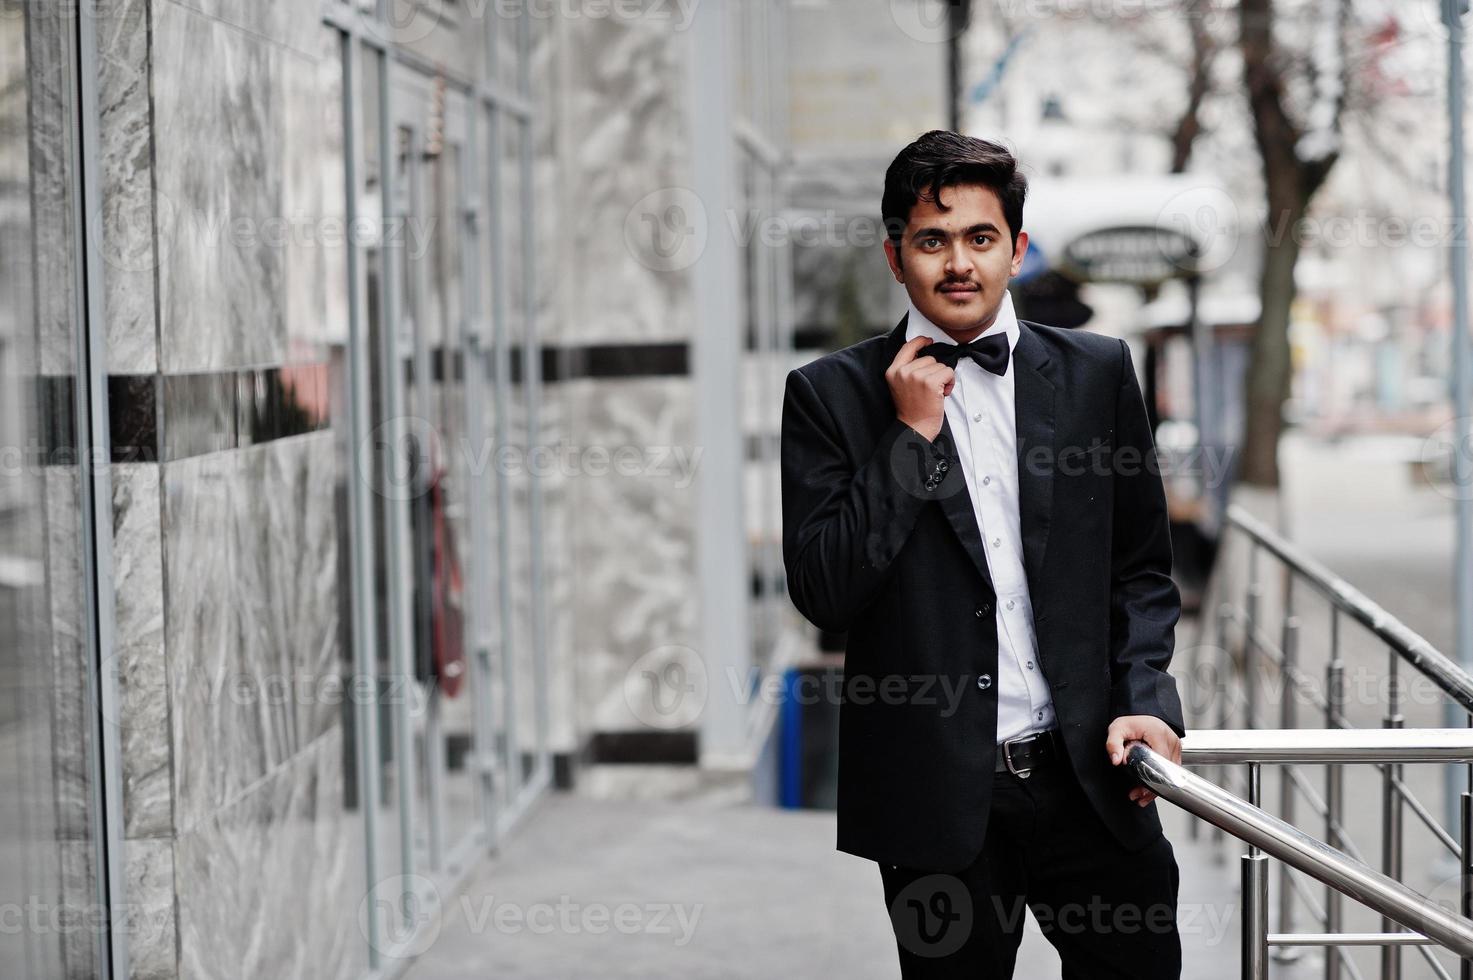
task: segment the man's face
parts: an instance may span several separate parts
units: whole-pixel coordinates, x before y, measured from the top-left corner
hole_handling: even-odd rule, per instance
[[[884,246],[892,272],[904,286],[917,309],[956,341],[966,341],[992,325],[1001,304],[1008,280],[1019,271],[1027,246],[1027,233],[1019,232],[1015,246],[996,192],[984,185],[966,184],[943,188],[939,197],[949,208],[943,213],[934,202],[919,199],[912,209],[898,249],[887,236]]]

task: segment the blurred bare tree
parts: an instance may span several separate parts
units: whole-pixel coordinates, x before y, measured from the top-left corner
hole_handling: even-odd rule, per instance
[[[1255,142],[1261,158],[1266,209],[1264,253],[1260,279],[1261,312],[1246,379],[1245,429],[1239,477],[1243,482],[1262,487],[1279,486],[1277,447],[1283,427],[1283,406],[1290,393],[1291,368],[1289,334],[1291,309],[1296,293],[1294,273],[1302,245],[1296,230],[1342,154],[1342,121],[1351,80],[1347,50],[1351,18],[1351,0],[1318,0],[1295,4],[1295,16],[1290,22],[1273,0],[1240,0],[1238,44]],[[1297,48],[1287,39],[1297,36]]]
[[[1190,38],[1190,53],[1186,73],[1188,84],[1186,102],[1176,123],[1168,136],[1172,150],[1171,173],[1186,172],[1196,138],[1202,131],[1202,110],[1213,88],[1213,67],[1222,46],[1212,29],[1207,15],[1214,0],[1187,0],[1187,26]]]
[[[1361,0],[1358,21],[1353,0],[1178,0],[1179,17],[1147,16],[1145,12],[1096,14],[1096,19],[1129,54],[1176,75],[1177,82],[1120,102],[1115,111],[1118,125],[1159,134],[1170,145],[1170,171],[1180,173],[1196,165],[1204,150],[1213,157],[1210,170],[1240,172],[1239,135],[1212,131],[1226,120],[1222,99],[1240,101],[1251,133],[1264,203],[1262,264],[1258,274],[1261,314],[1245,383],[1245,420],[1239,480],[1269,489],[1279,485],[1277,451],[1291,379],[1289,324],[1296,293],[1294,273],[1304,241],[1300,226],[1343,153],[1345,123],[1353,116],[1367,149],[1415,183],[1423,183],[1421,163],[1404,159],[1406,146],[1394,136],[1408,109],[1425,110],[1422,100],[1406,100],[1405,78],[1387,77],[1381,56],[1404,39],[1385,0]],[[1386,101],[1397,103],[1398,111],[1383,119]],[[1234,90],[1241,79],[1241,101]]]

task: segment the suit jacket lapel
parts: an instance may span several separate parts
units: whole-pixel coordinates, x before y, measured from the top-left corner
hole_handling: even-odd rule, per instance
[[[1040,596],[1039,577],[1046,549],[1052,508],[1055,453],[1055,369],[1045,344],[1027,322],[1019,320],[1019,337],[1013,353],[1020,526],[1022,531],[1025,571],[1037,618]],[[984,545],[969,493],[958,491],[943,496],[938,502],[970,558],[985,581],[992,586]],[[883,373],[905,341],[908,313],[890,333],[880,372],[883,385]],[[948,418],[944,418],[939,437],[955,462],[955,440]]]
[[[1053,499],[1053,480],[1057,449],[1055,442],[1055,369],[1045,345],[1029,323],[1019,320],[1020,335],[1014,351],[1016,429],[1018,460],[1020,525],[1022,531],[1025,571],[1037,620],[1041,594],[1039,578],[1047,545]]]
[[[969,492],[963,482],[940,499],[939,503],[964,548],[990,589],[995,589],[986,558],[984,545]],[[938,436],[938,441],[945,440],[942,444],[960,475],[961,467],[955,449],[956,443],[949,422],[949,418],[944,418],[941,432]]]

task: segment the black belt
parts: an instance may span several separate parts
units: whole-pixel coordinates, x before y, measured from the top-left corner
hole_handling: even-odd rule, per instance
[[[1063,760],[1063,748],[1057,736],[1057,729],[1050,729],[1006,740],[998,744],[995,772],[1011,772],[1021,778],[1027,778],[1032,770],[1045,768]]]

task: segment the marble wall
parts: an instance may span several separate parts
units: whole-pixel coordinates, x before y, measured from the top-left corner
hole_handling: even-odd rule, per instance
[[[96,220],[103,232],[109,371],[116,374],[145,375],[158,370],[155,293],[156,259],[154,228],[153,151],[148,39],[149,0],[108,0],[97,5],[101,123],[98,141],[102,179],[102,206]]]
[[[367,970],[367,946],[356,920],[365,894],[363,820],[352,801],[353,705],[336,686],[349,669],[342,481],[357,476],[327,390],[341,390],[341,347],[346,339],[346,265],[322,231],[343,214],[338,54],[317,2],[238,0],[100,0],[103,230],[109,370],[150,400],[135,413],[144,452],[113,468],[115,618],[120,738],[133,974],[136,978],[359,977]],[[651,650],[698,644],[695,502],[700,476],[689,346],[697,337],[689,270],[653,267],[625,227],[650,194],[671,196],[690,184],[685,76],[689,37],[656,18],[544,18],[532,25],[533,186],[507,182],[509,235],[532,235],[537,336],[525,335],[519,261],[506,270],[511,342],[535,344],[551,370],[536,389],[518,382],[505,399],[514,446],[572,460],[572,467],[512,472],[504,535],[510,552],[510,620],[495,641],[518,670],[517,735],[525,751],[535,743],[533,639],[541,615],[550,655],[551,749],[575,755],[595,733],[643,728],[624,695],[625,678]],[[633,449],[640,469],[621,475],[587,455]],[[564,277],[567,217],[577,216],[578,275]],[[64,779],[63,814],[82,799],[84,783]],[[533,493],[543,501],[540,539],[528,524]],[[532,581],[534,548],[545,568],[540,595]],[[529,433],[528,397],[538,397],[538,431]],[[253,390],[269,381],[276,398],[253,403]],[[588,371],[590,349],[616,356]],[[87,871],[84,852],[71,856],[77,881]],[[502,58],[501,81],[515,81],[515,63]],[[530,227],[518,208],[526,196],[535,201]],[[477,491],[492,495],[493,468]]]
[[[6,298],[0,320],[0,381],[6,417],[0,423],[6,457],[0,472],[0,607],[5,682],[0,687],[0,763],[5,789],[0,807],[0,849],[6,861],[2,902],[10,909],[34,908],[60,927],[10,929],[0,944],[6,964],[22,963],[40,973],[71,978],[89,977],[96,971],[97,931],[76,926],[81,914],[96,908],[99,821],[93,806],[97,747],[93,735],[84,569],[86,539],[82,532],[82,469],[77,465],[72,376],[82,329],[75,285],[77,251],[72,213],[76,205],[75,131],[76,109],[69,81],[76,68],[64,11],[37,4],[33,10],[8,10],[0,27],[0,121],[8,134],[0,159],[0,291]]]
[[[180,0],[105,0],[99,9],[104,207],[99,215],[108,267],[106,302],[110,371],[136,377],[157,403],[151,454],[112,469],[117,647],[132,975],[146,978],[357,977],[367,969],[367,946],[355,920],[364,891],[362,817],[346,803],[352,705],[342,688],[347,656],[339,608],[338,444],[327,409],[323,367],[345,335],[346,283],[341,246],[323,238],[324,219],[341,218],[343,197],[337,51],[315,4]]]
[[[581,228],[577,281],[552,326],[556,340],[569,345],[693,340],[693,297],[689,270],[682,262],[663,263],[636,246],[673,229],[645,224],[648,219],[675,220],[676,214],[648,203],[649,195],[666,194],[672,207],[689,209],[702,206],[687,189],[691,186],[686,73],[690,39],[662,18],[589,18],[572,19],[558,25],[567,63],[554,114],[560,117],[561,145],[557,146],[559,208]],[[724,215],[680,213],[680,222],[705,222],[713,234],[724,229]],[[636,212],[635,228],[625,227],[632,212]]]
[[[575,577],[559,584],[569,607],[576,610],[566,640],[576,652],[578,675],[577,718],[583,733],[641,731],[651,720],[634,714],[625,692],[626,676],[646,654],[668,646],[698,647],[698,606],[692,585],[696,573],[694,516],[697,485],[686,466],[694,445],[692,389],[688,378],[597,379],[576,380],[563,386],[570,418],[578,420],[572,443],[579,447],[637,447],[641,463],[636,473],[584,472],[569,487],[568,537]]]
[[[686,263],[660,261],[660,250],[646,237],[671,230],[640,224],[642,214],[659,219],[670,208],[700,207],[691,194],[687,70],[691,39],[659,16],[569,19],[551,24],[549,53],[533,48],[533,71],[555,76],[537,108],[550,119],[536,177],[538,200],[551,202],[554,212],[539,243],[538,269],[560,269],[556,216],[575,216],[579,229],[578,274],[569,281],[545,274],[538,279],[543,341],[570,353],[602,344],[627,351],[628,370],[564,376],[546,388],[562,426],[546,433],[573,463],[566,475],[543,483],[547,510],[549,652],[560,682],[553,686],[555,749],[582,751],[599,732],[652,732],[649,713],[635,711],[626,695],[626,680],[663,647],[699,647],[698,602],[695,588],[695,476],[687,471],[698,462],[694,416],[697,380],[689,374],[689,345],[697,339],[691,276]],[[658,364],[647,353],[654,344],[672,344],[684,354],[678,365]],[[622,474],[600,462],[612,453],[632,453],[634,472]],[[705,221],[712,235],[725,227],[721,215],[680,215]]]

